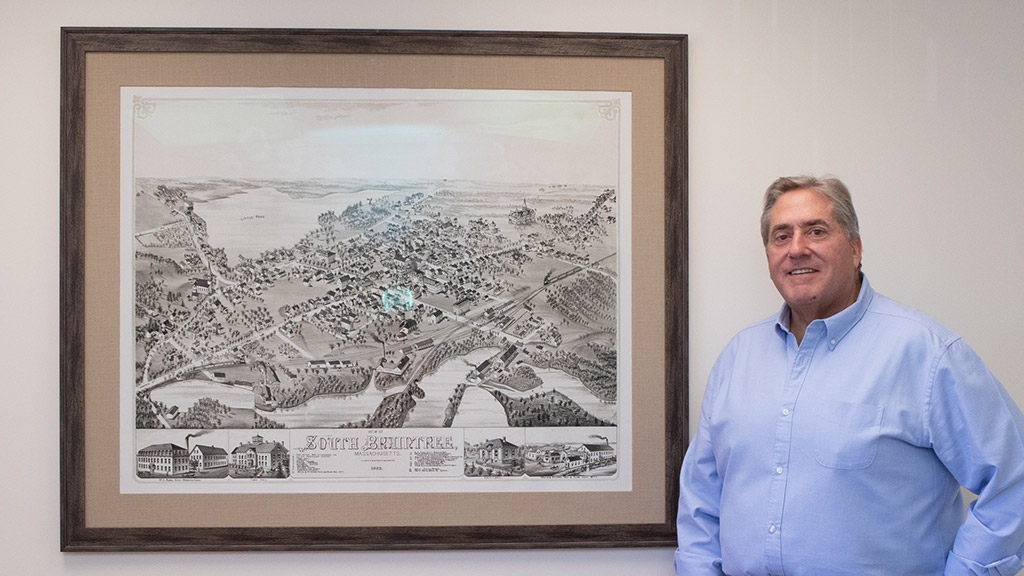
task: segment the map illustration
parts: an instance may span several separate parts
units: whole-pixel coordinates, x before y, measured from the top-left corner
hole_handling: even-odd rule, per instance
[[[203,131],[202,118],[224,114],[224,98],[134,97],[131,203],[134,454],[140,479],[160,474],[193,478],[289,478],[292,470],[319,472],[325,452],[305,452],[301,441],[269,431],[361,431],[365,447],[367,431],[452,429],[466,431],[447,450],[465,460],[436,470],[460,476],[599,476],[614,473],[622,380],[619,363],[621,324],[620,216],[622,212],[618,103],[607,99],[492,99],[398,97],[386,92],[372,99],[228,98],[245,113],[250,133],[220,142]],[[435,159],[395,144],[383,160],[380,136],[366,136],[364,168],[334,173],[307,168],[345,137],[325,133],[357,124],[362,135],[387,133],[406,144],[431,127],[501,150],[502,170],[465,168],[478,152],[459,152],[459,163],[443,159],[463,148],[443,148]],[[529,167],[574,159],[579,163],[562,174]],[[606,157],[577,156],[594,148],[594,130],[604,134]],[[543,138],[571,149],[545,158]],[[315,157],[274,173],[274,164],[303,155]],[[230,156],[220,166],[199,154]],[[263,154],[285,156],[261,165]],[[484,141],[464,136],[488,130]],[[192,116],[191,135],[180,119]],[[572,151],[576,138],[589,143]],[[220,445],[202,442],[211,433]],[[334,450],[346,441],[334,435]],[[501,121],[512,126],[496,134]]]

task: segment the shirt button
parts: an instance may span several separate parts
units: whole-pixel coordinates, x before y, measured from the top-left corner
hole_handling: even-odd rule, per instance
[[[776,471],[776,473],[780,475],[783,474],[784,471],[782,467],[777,467],[775,471]]]
[[[782,411],[782,413],[785,417],[786,416],[790,415],[790,411],[788,408],[784,408]]]
[[[775,525],[771,525],[768,530],[770,533],[774,533],[777,531],[777,527]]]

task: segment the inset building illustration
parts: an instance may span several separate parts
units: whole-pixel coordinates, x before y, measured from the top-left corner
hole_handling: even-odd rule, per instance
[[[148,446],[138,451],[136,458],[136,470],[138,475],[143,477],[154,476],[170,476],[183,475],[190,470],[190,461],[187,449],[172,443],[163,443]]]
[[[473,444],[467,441],[465,453],[465,475],[469,477],[495,477],[522,476],[524,469],[524,452],[521,446],[511,442],[505,437],[497,437]]]
[[[288,477],[290,468],[288,449],[280,442],[265,440],[263,436],[257,434],[252,437],[251,441],[242,443],[231,451],[230,458],[230,476],[235,477],[270,477],[283,478]]]
[[[140,478],[226,478],[228,474],[229,456],[226,450],[221,446],[227,440],[225,436],[206,430],[198,430],[182,435],[184,447],[169,438],[170,432],[145,431],[145,435],[138,440],[147,446],[136,453],[136,476]],[[206,444],[194,443],[194,438],[205,436]]]
[[[524,449],[526,476],[537,477],[600,477],[614,475],[617,471],[617,457],[615,448],[607,442],[599,443],[570,443],[553,442],[544,444],[529,444]]]
[[[189,455],[189,459],[193,467],[198,471],[209,471],[219,469],[226,469],[229,463],[227,452],[222,448],[212,446],[196,445],[192,449]]]

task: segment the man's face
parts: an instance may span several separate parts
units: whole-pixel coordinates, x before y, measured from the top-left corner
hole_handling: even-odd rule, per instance
[[[849,241],[834,216],[828,198],[814,189],[798,189],[783,194],[770,211],[769,237],[766,251],[771,279],[791,310],[792,314],[806,325],[812,320],[832,316],[856,301],[859,289],[859,266],[861,259],[861,243],[859,237]]]

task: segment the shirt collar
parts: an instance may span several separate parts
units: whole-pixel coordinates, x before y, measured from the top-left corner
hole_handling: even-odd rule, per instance
[[[861,272],[861,287],[856,302],[831,317],[811,322],[822,322],[825,326],[827,340],[830,349],[834,349],[845,336],[864,316],[875,294],[866,276]],[[787,304],[783,304],[777,316],[776,325],[776,331],[784,338],[789,333],[790,309]]]

